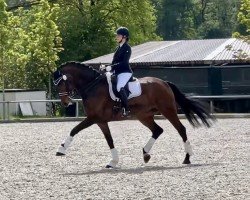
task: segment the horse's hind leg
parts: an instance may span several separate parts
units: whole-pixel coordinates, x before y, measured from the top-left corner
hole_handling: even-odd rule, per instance
[[[142,118],[138,118],[140,122],[151,130],[152,134],[152,136],[144,147],[143,149],[143,153],[144,161],[146,164],[150,159],[151,157],[149,153],[157,138],[162,134],[163,130],[158,124],[156,124],[153,118],[153,116],[148,116],[150,117]]]
[[[58,149],[57,154],[56,152],[56,156],[62,156],[66,154],[66,151],[67,149],[70,145],[73,140],[73,138],[77,133],[86,128],[92,125],[93,123],[92,121],[87,118],[85,120],[80,123],[72,129],[69,136],[63,141]]]
[[[111,151],[112,160],[110,162],[106,167],[107,168],[112,168],[116,167],[116,164],[117,166],[119,160],[118,153],[115,147],[114,148],[113,140],[109,127],[107,123],[98,123],[97,125],[99,126],[102,131],[109,146]]]
[[[184,143],[184,147],[186,154],[185,158],[183,162],[183,164],[190,164],[190,156],[194,155],[193,154],[192,148],[190,143],[188,140],[186,133],[186,129],[180,121],[177,115],[177,111],[175,106],[174,104],[172,108],[166,108],[166,106],[165,104],[163,109],[160,109],[160,112],[168,119],[178,132],[182,138],[182,139]]]

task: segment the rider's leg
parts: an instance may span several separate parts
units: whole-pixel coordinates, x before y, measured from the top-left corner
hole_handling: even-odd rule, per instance
[[[117,81],[117,91],[119,92],[121,99],[124,109],[123,115],[125,116],[129,114],[128,102],[127,101],[127,96],[126,92],[124,88],[127,83],[131,77],[132,75],[132,73],[122,73],[120,74],[119,74],[117,78],[118,78]]]
[[[124,88],[121,88],[119,94],[120,94],[120,98],[122,102],[123,110],[123,116],[127,116],[128,115],[130,111],[129,110],[127,96],[126,92]]]

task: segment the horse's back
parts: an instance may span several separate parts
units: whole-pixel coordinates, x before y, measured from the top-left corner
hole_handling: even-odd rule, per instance
[[[166,100],[164,99],[169,99],[174,100],[174,95],[172,90],[166,81],[163,80],[159,78],[153,77],[142,77],[144,78],[139,78],[139,81],[141,85],[142,91],[142,97],[145,96],[152,101],[157,101],[161,99]]]
[[[172,91],[171,90],[171,89],[168,84],[167,81],[165,81],[159,78],[153,77],[141,77],[143,78],[139,78],[139,81],[143,89],[143,87],[148,87],[149,87],[149,86],[153,88],[154,89],[162,89],[167,91],[168,90]]]

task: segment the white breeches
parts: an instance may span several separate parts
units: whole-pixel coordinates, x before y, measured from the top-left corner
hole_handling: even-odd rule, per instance
[[[132,73],[122,73],[118,75],[117,78],[118,79],[117,82],[117,91],[120,92],[121,88],[125,86],[131,77],[132,75]]]

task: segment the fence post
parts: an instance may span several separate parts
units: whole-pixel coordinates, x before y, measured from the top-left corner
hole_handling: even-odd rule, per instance
[[[213,100],[210,100],[210,113],[214,113],[214,109]]]
[[[76,101],[76,116],[78,119],[79,115],[79,103],[80,102]]]
[[[6,117],[6,113],[5,100],[6,100],[5,93],[5,78],[3,75],[3,86],[2,93],[3,107],[3,120],[7,119],[4,117]]]
[[[7,105],[7,120],[10,121],[10,102],[8,100]]]
[[[51,86],[51,75],[49,75],[49,80],[48,78],[49,84],[48,98],[50,101],[52,97]],[[52,102],[48,102],[49,108],[49,116],[52,117],[53,116],[52,111]],[[47,102],[46,103],[47,105]]]
[[[4,121],[4,112],[2,112],[2,118]],[[1,101],[1,106],[4,107],[4,103],[2,102]]]

